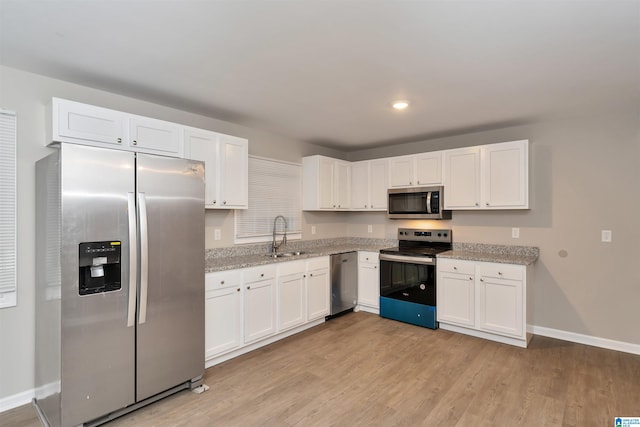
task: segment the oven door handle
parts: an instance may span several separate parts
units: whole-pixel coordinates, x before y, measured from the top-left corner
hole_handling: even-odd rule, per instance
[[[435,264],[435,259],[432,257],[415,257],[400,255],[380,254],[379,259],[381,261],[393,261],[410,263],[419,264],[424,264],[426,265]]]

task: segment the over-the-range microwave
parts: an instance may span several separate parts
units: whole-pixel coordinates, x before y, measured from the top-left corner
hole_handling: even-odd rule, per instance
[[[392,219],[451,219],[451,210],[444,210],[444,193],[442,185],[434,187],[422,187],[391,189],[388,190],[388,217]]]

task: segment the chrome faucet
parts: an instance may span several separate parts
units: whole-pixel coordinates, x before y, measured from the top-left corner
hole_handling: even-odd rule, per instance
[[[276,254],[278,249],[287,242],[287,222],[285,217],[281,215],[279,215],[275,217],[273,226],[273,230],[272,253]],[[277,221],[281,218],[284,222],[284,229],[282,241],[278,244],[276,242],[276,231]]]

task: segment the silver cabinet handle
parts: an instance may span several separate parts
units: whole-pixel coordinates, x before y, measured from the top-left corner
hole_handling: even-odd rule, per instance
[[[140,220],[140,249],[141,253],[140,268],[140,310],[138,323],[142,324],[146,322],[147,306],[148,278],[148,232],[147,209],[145,193],[138,193],[139,210]]]
[[[473,277],[469,277],[469,280],[473,280]]]
[[[239,288],[237,288],[237,292],[240,292],[241,289]]]
[[[246,289],[249,290],[252,288],[249,286],[247,286]]]
[[[484,282],[484,279],[482,278],[479,280],[482,282]]]
[[[216,200],[213,200],[213,204],[216,204],[217,203]]]
[[[134,140],[132,141],[133,145],[137,145],[137,140]]]
[[[479,206],[479,202],[478,204],[476,201],[475,206]]]
[[[223,204],[226,205],[227,203],[226,199],[224,202],[223,200]]]
[[[224,285],[225,281],[223,280],[219,283],[222,285]]]
[[[136,295],[137,291],[136,286],[137,258],[137,225],[136,218],[135,193],[127,193],[128,210],[129,242],[129,264],[128,304],[127,327],[132,327],[135,323]]]
[[[261,273],[260,277],[264,277],[264,273]]]
[[[117,138],[117,143],[120,143],[118,144],[122,143],[122,138]]]
[[[489,206],[490,205],[487,201],[486,204],[486,206]]]

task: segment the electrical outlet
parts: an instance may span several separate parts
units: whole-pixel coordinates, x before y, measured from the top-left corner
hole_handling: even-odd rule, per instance
[[[311,234],[314,235],[316,234],[316,226],[312,226],[311,229]]]
[[[512,228],[512,238],[519,238],[520,232],[520,230],[521,229],[513,227],[515,228]]]
[[[612,242],[612,231],[610,230],[602,230],[601,235],[601,241],[604,242]]]
[[[367,230],[368,233],[372,233],[373,231],[373,227],[372,225],[368,225]]]
[[[214,232],[214,240],[218,241],[221,240],[221,229],[215,229]]]

